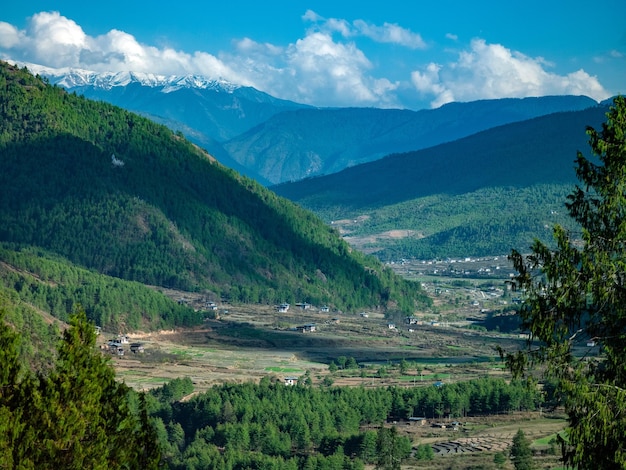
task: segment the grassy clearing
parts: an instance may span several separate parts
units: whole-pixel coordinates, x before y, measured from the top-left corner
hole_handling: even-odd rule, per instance
[[[557,441],[559,436],[563,438],[565,438],[565,431],[561,431],[556,433],[555,433],[536,440],[532,442],[533,447],[534,446],[548,446],[552,443],[556,441]]]
[[[425,374],[421,375],[404,375],[397,378],[400,382],[409,382],[418,381],[416,382],[428,381],[428,382],[449,380],[453,376],[450,374]]]
[[[303,373],[304,371],[300,369],[296,368],[277,367],[273,366],[271,367],[266,367],[265,370],[270,372],[281,373]]]

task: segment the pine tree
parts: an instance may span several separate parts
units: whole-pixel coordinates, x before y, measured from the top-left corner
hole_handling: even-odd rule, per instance
[[[587,158],[578,151],[576,173],[581,183],[568,198],[567,207],[570,215],[580,226],[582,234],[569,233],[561,226],[554,227],[556,249],[552,250],[540,241],[534,243],[531,255],[525,256],[516,251],[512,252],[511,258],[518,273],[515,286],[526,293],[527,298],[521,311],[524,326],[530,331],[537,348],[508,355],[509,366],[516,373],[523,373],[531,361],[547,362],[549,376],[556,379],[569,419],[567,438],[562,444],[566,463],[580,469],[626,469],[626,448],[623,443],[626,432],[626,316],[626,98],[617,96],[600,131],[587,128],[593,158]],[[588,348],[584,360],[575,354],[575,348]]]
[[[15,449],[20,439],[20,431],[23,426],[20,418],[19,401],[19,378],[21,370],[18,348],[18,338],[14,331],[4,322],[5,312],[0,309],[0,468],[13,468],[16,456]]]
[[[529,440],[525,437],[524,433],[520,428],[514,437],[510,451],[510,455],[516,470],[532,470],[533,468],[532,452]]]
[[[379,429],[377,440],[377,451],[378,457],[376,469],[385,470],[399,470],[401,467],[402,452],[396,427],[386,428],[384,426]]]
[[[47,374],[40,373],[37,377],[26,372],[21,376],[17,355],[15,336],[0,317],[0,430],[0,467],[5,468],[70,469],[157,468],[160,457],[158,446],[143,403],[138,417],[130,410],[128,395],[132,391],[115,380],[115,373],[106,360],[95,348],[95,330],[82,311],[72,317],[58,349],[58,361],[54,369]]]

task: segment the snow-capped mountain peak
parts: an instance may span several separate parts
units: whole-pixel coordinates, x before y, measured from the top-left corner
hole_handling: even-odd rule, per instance
[[[215,79],[199,75],[162,75],[150,73],[128,71],[118,72],[98,72],[75,68],[52,68],[35,64],[15,62],[19,67],[26,67],[33,73],[45,77],[52,83],[67,89],[71,89],[83,87],[91,87],[109,90],[115,87],[124,87],[134,83],[149,87],[159,87],[164,94],[184,88],[207,89],[230,93],[241,86],[220,78]]]

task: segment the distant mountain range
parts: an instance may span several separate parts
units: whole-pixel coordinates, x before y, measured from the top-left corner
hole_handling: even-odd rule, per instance
[[[587,146],[586,126],[600,127],[608,108],[604,104],[580,111],[562,112],[492,128],[458,140],[416,151],[393,155],[331,174],[270,187],[276,193],[315,210],[340,203],[345,210],[356,210],[400,203],[404,201],[436,194],[459,195],[491,187],[526,187],[539,184],[575,184],[574,164],[577,150],[585,151]]]
[[[353,245],[365,251],[375,252],[382,259],[478,256],[509,253],[511,248],[528,249],[536,236],[550,243],[552,226],[556,223],[571,225],[565,209],[566,196],[577,182],[574,165],[578,150],[588,155],[586,127],[600,128],[608,108],[607,103],[583,110],[557,113],[489,129],[462,139],[417,151],[393,155],[329,175],[273,186],[269,189],[319,214],[328,221],[349,220],[336,225]],[[405,234],[400,237],[385,236],[392,232]]]
[[[84,70],[68,69],[54,69],[31,64],[22,64],[34,73],[45,77],[49,82],[91,99],[107,102],[142,115],[182,133],[192,141],[204,148],[223,164],[264,184],[270,183],[253,169],[246,168],[224,151],[222,143],[260,124],[275,114],[287,110],[305,108],[305,105],[278,99],[250,87],[241,86],[224,80],[216,80],[194,75],[182,75],[167,76],[152,74],[127,72],[113,73],[98,73]]]
[[[300,180],[307,177],[331,174],[356,165],[380,159],[390,154],[417,150],[456,140],[499,125],[520,121],[556,112],[586,109],[598,103],[587,97],[557,96],[537,98],[489,100],[467,103],[453,103],[437,109],[417,111],[385,109],[349,108],[345,109],[302,109],[278,113],[260,125],[224,143],[224,147],[230,156],[245,167],[253,170],[272,183]]]
[[[416,111],[392,109],[359,108],[321,109],[275,98],[249,87],[244,87],[221,80],[210,80],[197,76],[165,76],[135,73],[99,73],[76,70],[57,70],[24,64],[53,83],[90,98],[105,101],[149,117],[185,134],[188,138],[206,149],[222,163],[266,185],[274,184],[334,173],[349,167],[379,159],[390,154],[417,150],[456,140],[490,128],[557,112],[582,110],[597,105],[593,99],[582,96],[557,96],[534,98],[488,100],[465,103],[452,103],[437,109]]]

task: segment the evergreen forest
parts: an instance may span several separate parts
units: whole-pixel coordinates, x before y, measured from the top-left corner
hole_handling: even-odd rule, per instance
[[[0,159],[4,170],[0,174],[0,240],[3,244],[3,261],[12,268],[4,271],[4,286],[13,286],[22,300],[38,298],[37,305],[61,319],[73,310],[73,303],[79,300],[93,321],[116,324],[119,311],[109,300],[103,302],[103,290],[98,284],[115,283],[115,279],[190,291],[203,291],[221,300],[254,303],[306,302],[349,311],[366,306],[409,313],[428,300],[417,284],[399,278],[377,260],[350,249],[337,233],[312,214],[220,164],[207,153],[162,125],[105,103],[88,100],[52,85],[24,70],[0,62]],[[194,323],[188,314],[170,306],[164,310],[147,300],[143,308],[125,310],[131,325],[159,326]],[[12,263],[35,254],[43,259],[33,272],[56,265],[46,286],[32,287],[32,280]],[[78,268],[88,269],[92,274],[80,274],[79,284],[74,284]],[[97,278],[96,273],[109,276],[105,281]],[[127,289],[140,289],[120,282]],[[164,312],[156,319],[155,312]]]
[[[313,211],[328,222],[350,220],[356,222],[343,226],[345,234],[355,239],[368,240],[367,244],[352,244],[363,251],[374,252],[378,258],[387,261],[404,258],[427,259],[454,257],[503,255],[513,246],[530,248],[535,238],[550,238],[552,226],[556,223],[575,230],[577,224],[568,217],[564,201],[576,183],[574,168],[576,152],[587,147],[585,132],[586,126],[598,127],[608,111],[608,102],[582,110],[556,113],[492,128],[461,139],[421,150],[390,155],[372,162],[354,166],[333,174],[272,186],[276,192]],[[409,232],[407,237],[389,237],[384,235],[391,230]]]
[[[259,383],[223,384],[193,395],[194,386],[190,378],[175,379],[147,392],[137,392],[117,381],[108,358],[95,348],[96,329],[81,310],[72,315],[47,368],[37,370],[24,366],[20,358],[20,337],[6,319],[15,314],[10,306],[0,312],[0,468],[135,469],[163,468],[178,469],[364,469],[366,464],[375,464],[381,468],[394,468],[384,462],[399,462],[412,454],[412,441],[398,433],[396,424],[417,416],[433,420],[446,416],[452,418],[537,409],[549,397],[524,381],[488,377],[440,386],[399,387],[395,386],[371,388],[312,385],[308,373],[294,386],[288,386],[268,375]]]

